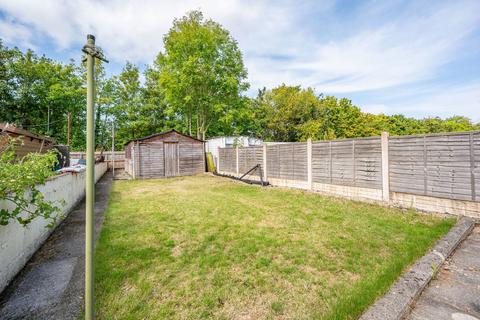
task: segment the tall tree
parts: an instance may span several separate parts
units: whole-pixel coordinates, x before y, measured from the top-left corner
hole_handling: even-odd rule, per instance
[[[68,64],[61,64],[43,56],[39,58],[33,51],[28,50],[24,53],[16,48],[10,49],[3,46],[0,41],[0,121],[8,122],[37,133],[49,135],[56,138],[59,143],[67,143],[67,113],[71,111],[73,120],[72,134],[81,138],[83,134],[83,125],[84,113],[82,109],[84,105],[84,90],[78,69],[73,61]]]
[[[108,113],[113,116],[117,130],[117,146],[120,147],[128,140],[148,135],[164,129],[165,125],[164,104],[162,97],[162,93],[158,87],[158,81],[150,80],[153,76],[149,74],[149,70],[146,71],[147,77],[146,87],[143,87],[140,81],[140,73],[138,67],[131,63],[127,62],[121,73],[112,79],[114,90],[113,98],[114,102]]]
[[[192,11],[182,18],[174,20],[173,26],[164,38],[164,51],[157,56],[152,69],[159,73],[158,80],[169,108],[173,108],[184,122],[190,135],[195,131],[198,138],[205,138],[209,129],[213,125],[230,110],[241,105],[241,93],[247,89],[248,85],[245,81],[247,74],[237,43],[221,25],[209,19],[205,19],[200,11]]]

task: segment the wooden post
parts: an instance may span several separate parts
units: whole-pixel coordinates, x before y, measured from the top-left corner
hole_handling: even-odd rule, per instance
[[[389,135],[388,132],[382,132],[381,137],[381,142],[382,164],[382,200],[388,204],[390,199],[389,178],[389,157],[388,150],[389,148],[388,143],[388,139]]]
[[[268,181],[267,168],[267,146],[264,142],[263,147],[263,178],[265,182]]]
[[[218,154],[216,167],[216,171],[219,173],[221,172],[220,167],[220,160],[221,158],[220,153],[220,149],[221,149],[219,145],[217,148],[217,154]]]
[[[311,191],[313,188],[312,167],[312,141],[313,140],[309,139],[307,141],[307,173],[308,183],[308,187]]]
[[[238,145],[235,147],[236,151],[236,173],[238,177],[239,174],[239,150]]]

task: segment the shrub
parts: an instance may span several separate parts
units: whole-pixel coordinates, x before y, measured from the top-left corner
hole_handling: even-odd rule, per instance
[[[14,204],[15,208],[11,210],[0,208],[0,225],[7,225],[11,219],[14,219],[24,226],[28,224],[37,217],[42,217],[49,222],[49,228],[55,224],[60,208],[56,206],[53,202],[45,200],[43,194],[37,189],[37,185],[41,185],[45,183],[46,179],[54,174],[53,168],[57,161],[56,152],[50,151],[44,154],[34,153],[29,153],[25,156],[21,158],[17,157],[14,150],[15,144],[18,140],[7,138],[0,152],[0,202],[6,201]]]

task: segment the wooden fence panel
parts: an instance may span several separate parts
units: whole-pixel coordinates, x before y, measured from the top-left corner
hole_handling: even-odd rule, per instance
[[[381,138],[370,138],[366,139],[354,139],[355,147],[355,174],[354,185],[360,187],[380,189],[382,188],[382,163]]]
[[[480,201],[480,131],[474,132],[390,137],[388,141],[389,175],[389,190],[391,191],[458,200]],[[382,189],[382,154],[381,139],[377,137],[367,138],[312,142],[312,182],[377,189]],[[282,143],[266,146],[267,178],[308,181],[307,143]],[[239,148],[239,171],[243,173],[257,164],[263,164],[263,150],[260,146]],[[222,148],[220,154],[220,171],[236,172],[236,154],[234,148]]]
[[[280,157],[280,151],[279,146],[281,145],[269,145],[265,148],[267,148],[267,173],[269,178],[280,178],[280,163],[279,165]]]
[[[308,168],[307,149],[307,145],[306,141],[301,143],[293,143],[292,151],[293,155],[293,173],[292,180],[308,181]]]
[[[338,185],[346,185],[350,186],[354,184],[354,157],[353,146],[354,148],[353,140],[347,140],[345,141],[333,141],[331,145],[331,159],[332,163],[331,170],[331,183]]]
[[[286,143],[267,146],[267,169],[268,177],[279,179],[298,180],[307,181],[308,177],[307,158],[307,143]]]
[[[370,188],[381,189],[382,185],[381,168],[381,143],[379,138],[368,138],[366,139],[353,139],[337,141],[320,141],[312,143],[312,176],[313,182]]]
[[[472,158],[471,160],[472,164],[472,168],[471,177],[474,191],[473,193],[475,196],[475,201],[480,201],[480,132],[476,132],[471,134],[472,144]]]
[[[457,133],[453,134],[398,137],[391,137],[389,143],[390,171],[390,186],[392,191],[410,193],[459,200],[477,200],[476,186],[478,165],[476,138],[477,140],[479,132],[473,133]]]
[[[263,165],[263,146],[252,146],[250,147],[239,147],[239,174],[243,174],[257,165]],[[253,174],[258,174],[258,169],[250,173]]]
[[[327,141],[320,141],[318,142],[312,142],[312,178],[313,182],[324,183],[331,183],[331,174],[330,176],[331,168],[331,142]]]
[[[235,173],[236,171],[236,149],[231,147],[227,147],[225,148],[219,148],[219,171],[224,172],[228,172]]]

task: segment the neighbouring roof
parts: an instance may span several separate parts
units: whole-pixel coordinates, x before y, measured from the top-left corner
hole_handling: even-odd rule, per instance
[[[207,139],[206,140],[206,141],[218,139],[229,138],[234,138],[232,139],[239,138],[253,139],[261,141],[263,140],[254,136],[243,135],[239,135],[237,136],[214,136]]]
[[[126,142],[125,145],[129,144],[130,142],[137,141],[141,141],[146,140],[151,138],[160,136],[168,134],[173,132],[188,138],[198,141],[203,143],[204,141],[182,133],[174,129],[167,131],[153,134],[148,136],[142,137],[143,138],[132,139]]]
[[[12,134],[20,135],[28,137],[32,139],[37,139],[41,141],[44,140],[51,143],[54,143],[55,141],[53,138],[41,135],[38,135],[30,132],[24,129],[18,128],[11,124],[5,123],[0,123],[0,132],[4,132]]]

